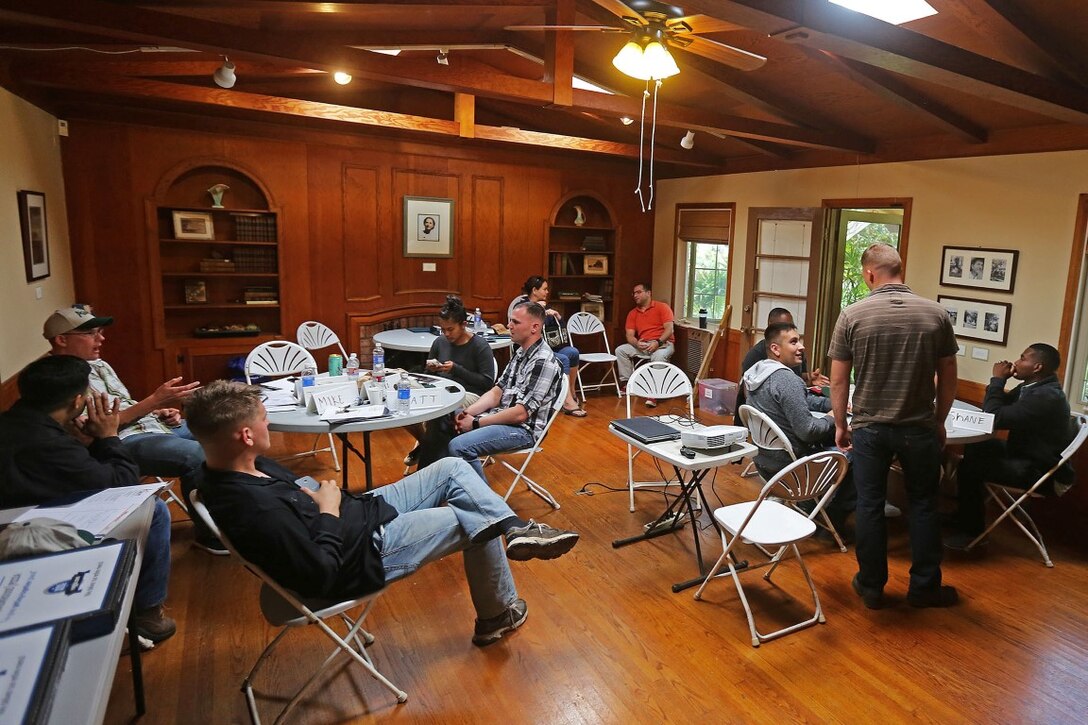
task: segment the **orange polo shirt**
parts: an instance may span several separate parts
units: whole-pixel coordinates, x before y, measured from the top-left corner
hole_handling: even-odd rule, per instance
[[[655,300],[644,310],[636,306],[630,311],[626,319],[625,329],[633,329],[637,340],[660,340],[664,330],[664,323],[674,321],[674,316],[672,310],[667,304]],[[675,336],[671,335],[668,339],[669,343],[675,341]]]

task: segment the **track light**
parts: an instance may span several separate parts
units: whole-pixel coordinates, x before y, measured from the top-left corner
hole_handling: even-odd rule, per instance
[[[235,85],[236,81],[235,65],[224,55],[224,62],[213,74],[213,80],[219,86],[225,89],[231,88]]]
[[[624,126],[628,126],[634,123],[634,119],[628,116],[622,116],[619,120]]]
[[[436,60],[439,65],[449,66],[448,52],[449,52],[447,48],[441,48],[438,53]]]
[[[336,71],[333,75],[333,79],[337,84],[342,85],[346,85],[352,82],[352,76],[346,72],[340,71]]]
[[[681,147],[687,150],[691,150],[694,146],[694,131],[688,130],[682,138],[680,142]]]

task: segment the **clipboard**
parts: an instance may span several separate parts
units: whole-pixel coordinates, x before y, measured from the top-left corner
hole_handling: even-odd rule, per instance
[[[47,722],[52,709],[56,687],[66,664],[70,638],[70,626],[66,620],[47,625],[17,630],[0,635],[0,722],[33,725]]]
[[[131,539],[111,541],[94,546],[0,562],[0,633],[61,621],[69,621],[71,642],[76,643],[109,633],[115,628],[136,556],[136,545]]]

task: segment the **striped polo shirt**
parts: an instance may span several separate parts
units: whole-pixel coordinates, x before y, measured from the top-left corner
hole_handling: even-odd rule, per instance
[[[842,311],[833,333],[828,354],[832,360],[852,361],[856,387],[852,400],[852,428],[860,428],[873,423],[935,426],[935,374],[937,359],[956,355],[958,346],[948,314],[940,304],[916,295],[905,284],[885,284]]]

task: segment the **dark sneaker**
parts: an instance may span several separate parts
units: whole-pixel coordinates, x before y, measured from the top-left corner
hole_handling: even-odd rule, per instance
[[[475,628],[472,644],[483,647],[498,641],[505,633],[515,630],[523,624],[527,617],[527,605],[525,601],[519,598],[504,612],[498,616],[482,620],[476,619]]]
[[[941,586],[935,590],[919,592],[908,592],[907,597],[908,604],[913,607],[919,608],[940,607],[947,607],[955,605],[959,601],[958,594],[955,588],[951,586]]]
[[[648,408],[656,408],[658,404],[656,399],[650,398],[645,398],[645,406]]]
[[[853,589],[862,600],[866,607],[870,609],[880,609],[883,605],[883,591],[866,587],[859,582],[857,573],[851,582]]]
[[[562,530],[530,520],[527,526],[510,528],[506,534],[506,553],[509,560],[524,561],[534,559],[555,559],[568,552],[578,542],[579,534],[575,532]]]
[[[138,636],[157,644],[173,636],[176,631],[176,624],[175,620],[165,615],[162,605],[158,605],[135,612],[131,624]]]
[[[230,553],[217,537],[209,535],[205,537],[198,537],[193,541],[195,546],[213,555],[222,556],[228,556]]]
[[[417,445],[404,457],[403,462],[405,466],[414,466],[418,463],[420,452],[420,446]]]

